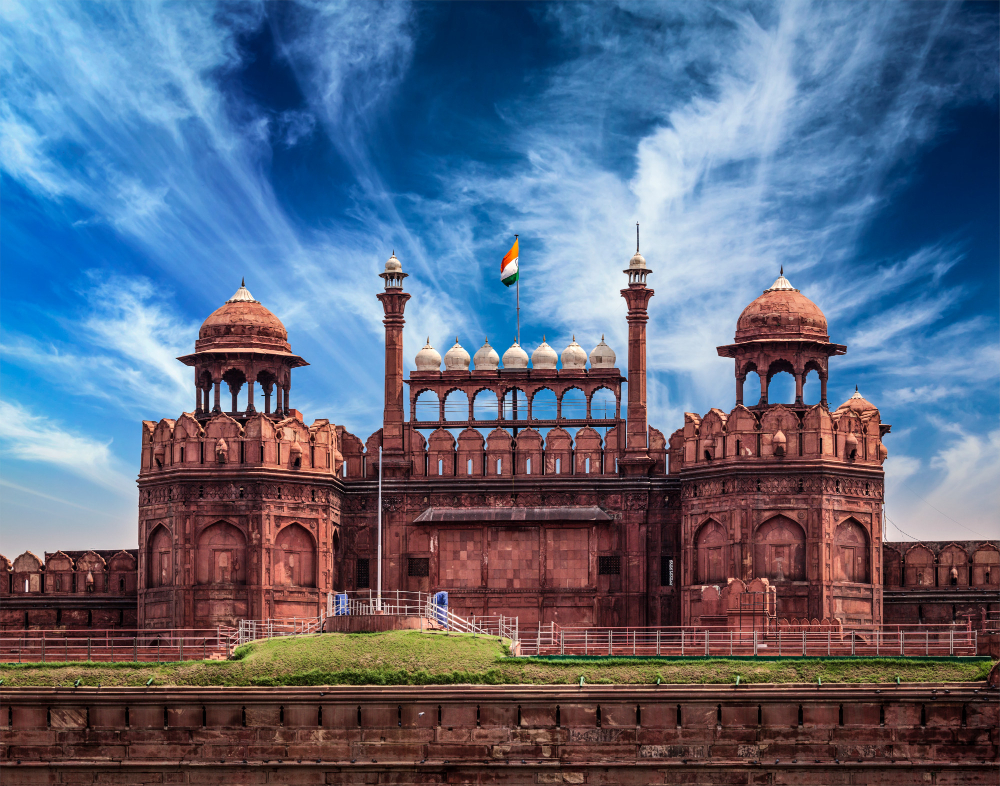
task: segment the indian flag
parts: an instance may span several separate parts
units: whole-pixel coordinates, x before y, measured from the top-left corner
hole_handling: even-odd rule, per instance
[[[508,287],[518,281],[518,266],[519,246],[517,237],[512,247],[503,258],[501,265],[501,281]]]

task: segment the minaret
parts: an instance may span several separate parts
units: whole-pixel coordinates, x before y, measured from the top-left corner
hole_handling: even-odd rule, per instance
[[[404,373],[403,346],[404,308],[411,296],[403,291],[403,279],[407,276],[394,252],[385,265],[385,270],[380,276],[384,281],[384,292],[377,295],[383,306],[385,317],[383,321],[385,328],[385,385],[382,448],[384,473],[386,477],[399,477],[407,475],[404,444],[403,378]]]
[[[624,455],[618,462],[625,475],[647,475],[654,462],[648,454],[646,391],[646,323],[648,319],[647,306],[655,291],[646,287],[646,277],[651,271],[647,268],[645,260],[639,252],[639,226],[637,222],[637,249],[625,272],[628,276],[628,287],[620,291],[628,305],[627,319],[629,326],[628,359],[628,381],[627,425]]]

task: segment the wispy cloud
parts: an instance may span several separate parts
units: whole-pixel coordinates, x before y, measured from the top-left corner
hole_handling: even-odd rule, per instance
[[[122,472],[119,461],[111,451],[111,444],[71,430],[43,416],[37,415],[19,404],[7,401],[0,403],[0,449],[6,457],[29,462],[37,462],[60,468],[101,486],[118,495],[127,496],[131,494],[131,478]]]

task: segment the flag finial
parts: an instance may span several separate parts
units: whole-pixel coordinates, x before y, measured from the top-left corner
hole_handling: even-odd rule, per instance
[[[637,237],[637,247],[636,252],[638,255],[639,251],[639,222],[636,223]]]

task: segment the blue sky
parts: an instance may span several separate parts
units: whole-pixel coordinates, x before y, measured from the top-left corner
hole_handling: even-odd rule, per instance
[[[189,371],[174,358],[191,350],[199,324],[246,279],[250,291],[286,323],[293,348],[313,365],[296,372],[292,403],[310,420],[326,416],[364,439],[380,425],[383,333],[377,275],[393,247],[410,275],[405,354],[411,360],[427,336],[442,353],[457,335],[471,354],[488,334],[501,353],[513,337],[513,294],[498,283],[499,260],[520,233],[523,343],[531,350],[544,335],[559,350],[574,336],[589,350],[604,333],[624,365],[626,325],[619,291],[639,220],[654,289],[649,321],[650,422],[667,434],[682,425],[684,412],[734,405],[732,364],[713,349],[732,340],[737,315],[784,269],[789,279],[826,312],[832,340],[848,344],[848,354],[831,362],[830,401],[835,407],[858,387],[892,425],[887,466],[888,538],[999,538],[1000,434],[998,427],[998,137],[998,17],[996,4],[880,3],[279,4],[275,5],[17,3],[0,5],[0,262],[0,551],[135,546],[140,420],[177,416],[195,402]]]

